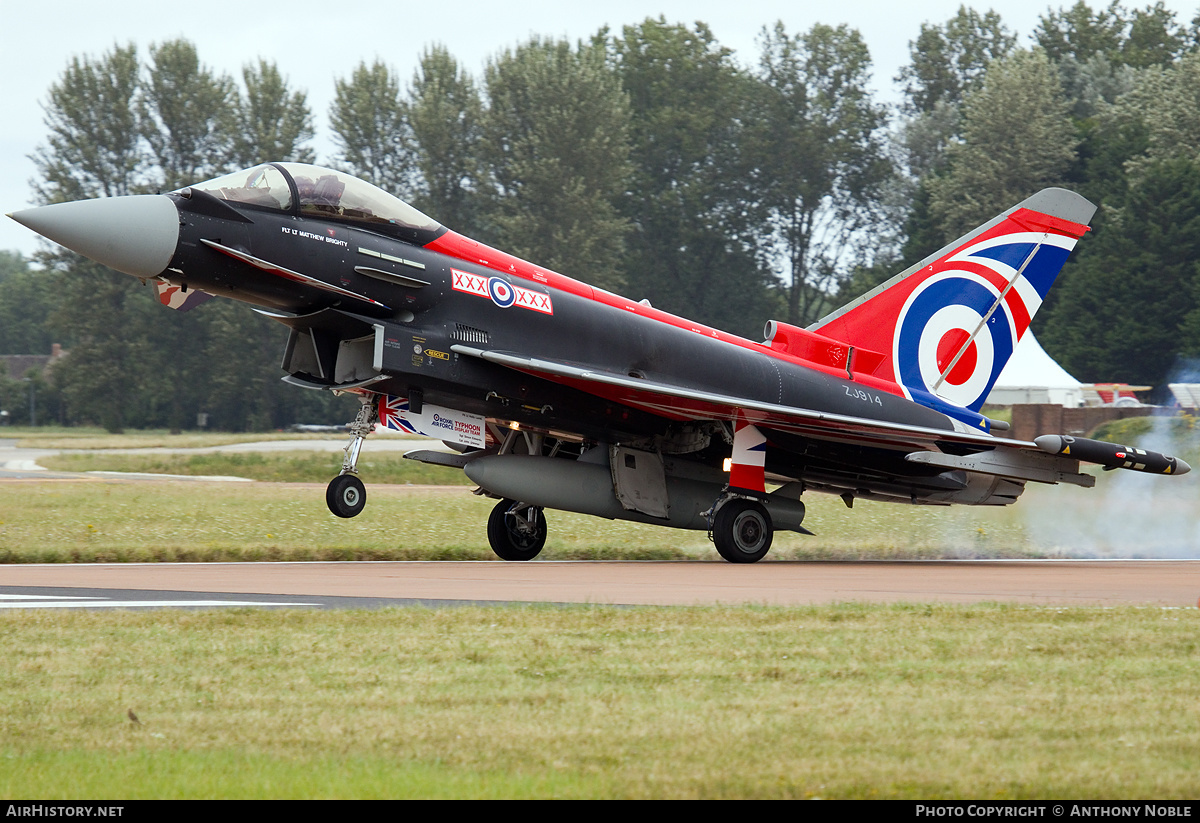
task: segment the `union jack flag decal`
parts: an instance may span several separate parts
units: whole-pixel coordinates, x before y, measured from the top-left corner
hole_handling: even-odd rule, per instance
[[[378,414],[380,426],[388,429],[415,434],[421,434],[405,417],[409,410],[409,402],[407,398],[390,395],[381,395],[379,399]]]
[[[383,428],[430,437],[475,448],[485,448],[487,443],[486,421],[483,416],[425,402],[420,413],[412,412],[407,398],[384,394],[378,401],[379,423]]]

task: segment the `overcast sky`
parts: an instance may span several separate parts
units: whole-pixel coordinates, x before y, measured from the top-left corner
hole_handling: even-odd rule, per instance
[[[613,30],[661,14],[670,22],[706,21],[721,44],[734,50],[740,62],[749,65],[756,61],[756,38],[763,27],[781,19],[790,33],[808,30],[814,23],[847,24],[862,32],[873,57],[876,90],[889,103],[899,99],[893,80],[923,22],[942,23],[955,13],[962,0],[843,0],[833,3],[807,3],[794,0],[689,0],[609,0],[598,2],[525,0],[519,3],[356,0],[352,2],[253,0],[200,0],[182,4],[137,0],[0,0],[0,82],[4,90],[0,119],[0,214],[29,206],[33,166],[27,157],[45,139],[42,105],[49,85],[56,81],[72,55],[101,55],[116,44],[134,43],[143,51],[153,43],[182,36],[196,43],[201,60],[216,70],[238,76],[241,66],[259,56],[275,61],[294,88],[305,90],[316,121],[318,163],[328,160],[332,150],[326,118],[336,79],[347,77],[359,62],[382,59],[409,79],[424,47],[439,42],[472,71],[478,73],[489,56],[537,34],[580,40],[607,26]],[[1007,0],[1003,3],[969,4],[982,11],[999,6],[1006,25],[1018,33],[1023,46],[1046,9],[1069,5],[1068,0]],[[0,249],[16,249],[28,254],[38,248],[33,233],[6,218],[0,218]],[[1196,13],[1196,0],[1165,0],[1184,23]],[[1139,8],[1150,1],[1127,0],[1126,5]],[[1093,7],[1107,5],[1107,0],[1093,0]]]

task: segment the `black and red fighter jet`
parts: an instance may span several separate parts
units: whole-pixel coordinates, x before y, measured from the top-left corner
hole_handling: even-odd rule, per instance
[[[355,393],[362,403],[340,473],[330,484],[326,500],[335,515],[352,518],[366,502],[356,465],[363,440],[376,424],[438,437],[454,449],[411,451],[411,459],[462,468],[486,495],[499,499],[487,523],[488,542],[504,560],[536,557],[546,540],[545,508],[709,532],[720,554],[731,562],[755,562],[768,552],[775,529],[803,531],[805,491],[912,504],[1009,505],[1029,482],[1095,484],[1079,462],[1164,474],[1185,474],[1186,462],[1157,453],[1051,433],[1028,443],[996,435],[1008,427],[979,413],[989,391],[1096,209],[1087,199],[1063,189],[1042,190],[807,329],[769,321],[761,344],[712,329],[527,262],[449,230],[392,195],[340,171],[297,163],[269,163],[165,194],[112,198],[51,205],[10,215],[41,235],[112,268],[155,283],[162,303],[184,311],[216,295],[246,302],[290,329],[282,363],[286,381],[312,389]]]

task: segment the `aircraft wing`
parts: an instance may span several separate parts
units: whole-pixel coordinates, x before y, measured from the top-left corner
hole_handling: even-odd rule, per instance
[[[905,462],[947,470],[962,470],[1021,482],[1062,483],[1089,487],[1095,484],[1095,477],[1079,472],[1080,461],[1104,464],[1106,468],[1129,468],[1156,473],[1184,473],[1189,469],[1183,461],[1150,453],[1151,466],[1134,463],[1147,457],[1126,457],[1122,446],[1075,438],[1071,442],[1095,453],[1074,454],[1055,435],[1053,445],[999,437],[973,430],[948,416],[952,429],[931,428],[862,417],[835,414],[694,389],[512,352],[480,349],[459,344],[451,347],[454,352],[541,377],[678,421],[699,420],[737,421],[739,414],[762,429],[791,433],[815,440],[831,441],[899,452]],[[1119,460],[1108,453],[1117,450]]]
[[[834,439],[892,449],[937,449],[937,443],[953,443],[984,450],[1004,446],[1033,450],[1039,449],[1036,443],[997,437],[979,432],[949,418],[955,429],[937,429],[896,423],[883,420],[829,413],[688,388],[511,352],[481,349],[459,344],[451,347],[453,351],[524,372],[545,377],[585,391],[676,420],[734,420],[739,411],[761,427],[783,430],[821,439]]]

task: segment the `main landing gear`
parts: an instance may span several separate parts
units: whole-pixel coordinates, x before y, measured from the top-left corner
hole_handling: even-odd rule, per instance
[[[756,501],[734,496],[718,508],[712,522],[710,536],[722,558],[733,563],[753,563],[763,558],[769,551],[773,537],[773,527],[770,515],[764,506]]]
[[[488,519],[487,536],[492,549],[502,560],[525,561],[534,559],[543,548],[547,537],[547,526],[542,507],[504,499],[494,507]]]
[[[373,394],[360,397],[360,409],[355,419],[350,425],[351,438],[344,450],[345,454],[340,474],[331,481],[327,487],[326,500],[329,510],[338,517],[351,518],[359,514],[365,506],[366,494],[364,485],[357,475],[357,462],[364,439],[372,431],[378,419],[377,410],[377,399]]]

